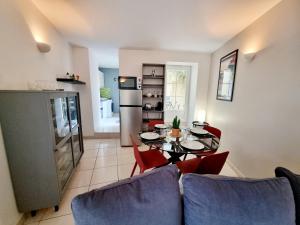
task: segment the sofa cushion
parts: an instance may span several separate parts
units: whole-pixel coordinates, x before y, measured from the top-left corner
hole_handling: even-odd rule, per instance
[[[72,209],[76,225],[162,225],[178,225],[182,224],[182,213],[181,198],[179,190],[178,175],[177,168],[172,165],[153,170],[150,172],[103,187],[75,197],[72,201]]]
[[[275,169],[275,173],[277,177],[286,177],[289,181],[291,185],[294,194],[294,198],[296,207],[296,224],[299,225],[300,225],[300,175],[295,174],[287,169],[285,168],[279,167]]]
[[[185,225],[249,225],[295,225],[295,207],[293,199],[293,194],[289,183],[286,178],[277,178],[256,180],[252,179],[243,179],[226,177],[211,175],[206,175],[188,174],[183,177],[184,207],[184,215]]]

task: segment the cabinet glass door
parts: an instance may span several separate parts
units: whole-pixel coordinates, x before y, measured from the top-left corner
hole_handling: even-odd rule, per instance
[[[68,97],[69,109],[70,113],[71,127],[71,128],[75,127],[78,123],[78,109],[77,96],[70,96],[72,97]]]
[[[70,133],[70,126],[68,112],[67,98],[65,97],[61,98],[50,99],[51,104],[52,116],[55,133],[55,137],[56,143],[57,144],[68,134]]]
[[[70,137],[61,147],[57,147],[57,148],[55,151],[55,156],[57,164],[58,175],[61,188],[61,190],[63,189],[68,180],[68,179],[70,176],[74,167],[72,153],[72,141]]]
[[[72,132],[73,146],[73,150],[74,162],[76,165],[79,160],[82,153],[81,146],[80,147],[80,142],[79,127],[77,127],[73,129]]]

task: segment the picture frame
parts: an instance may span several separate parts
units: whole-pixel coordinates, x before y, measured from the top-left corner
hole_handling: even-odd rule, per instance
[[[224,56],[220,59],[219,74],[217,91],[217,95],[216,99],[218,100],[227,101],[231,101],[233,100],[233,96],[235,79],[237,65],[238,55],[238,49],[237,49],[233,51]]]

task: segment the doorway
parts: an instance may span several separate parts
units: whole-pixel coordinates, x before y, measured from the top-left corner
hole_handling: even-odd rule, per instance
[[[120,133],[119,109],[119,95],[118,84],[119,68],[99,68],[100,74],[100,103],[101,117],[99,127],[97,132],[102,133]]]
[[[189,107],[189,97],[190,83],[192,67],[184,65],[167,65],[166,69],[165,94],[165,122],[171,122],[175,116],[178,116],[183,123],[188,123]]]

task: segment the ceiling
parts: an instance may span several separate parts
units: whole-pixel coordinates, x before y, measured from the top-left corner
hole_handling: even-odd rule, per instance
[[[176,50],[200,52],[213,52],[234,36],[275,5],[282,0],[32,0],[39,9],[50,21],[71,43],[96,49],[99,56],[99,62],[102,67],[118,67],[118,48],[137,49],[155,49]]]

